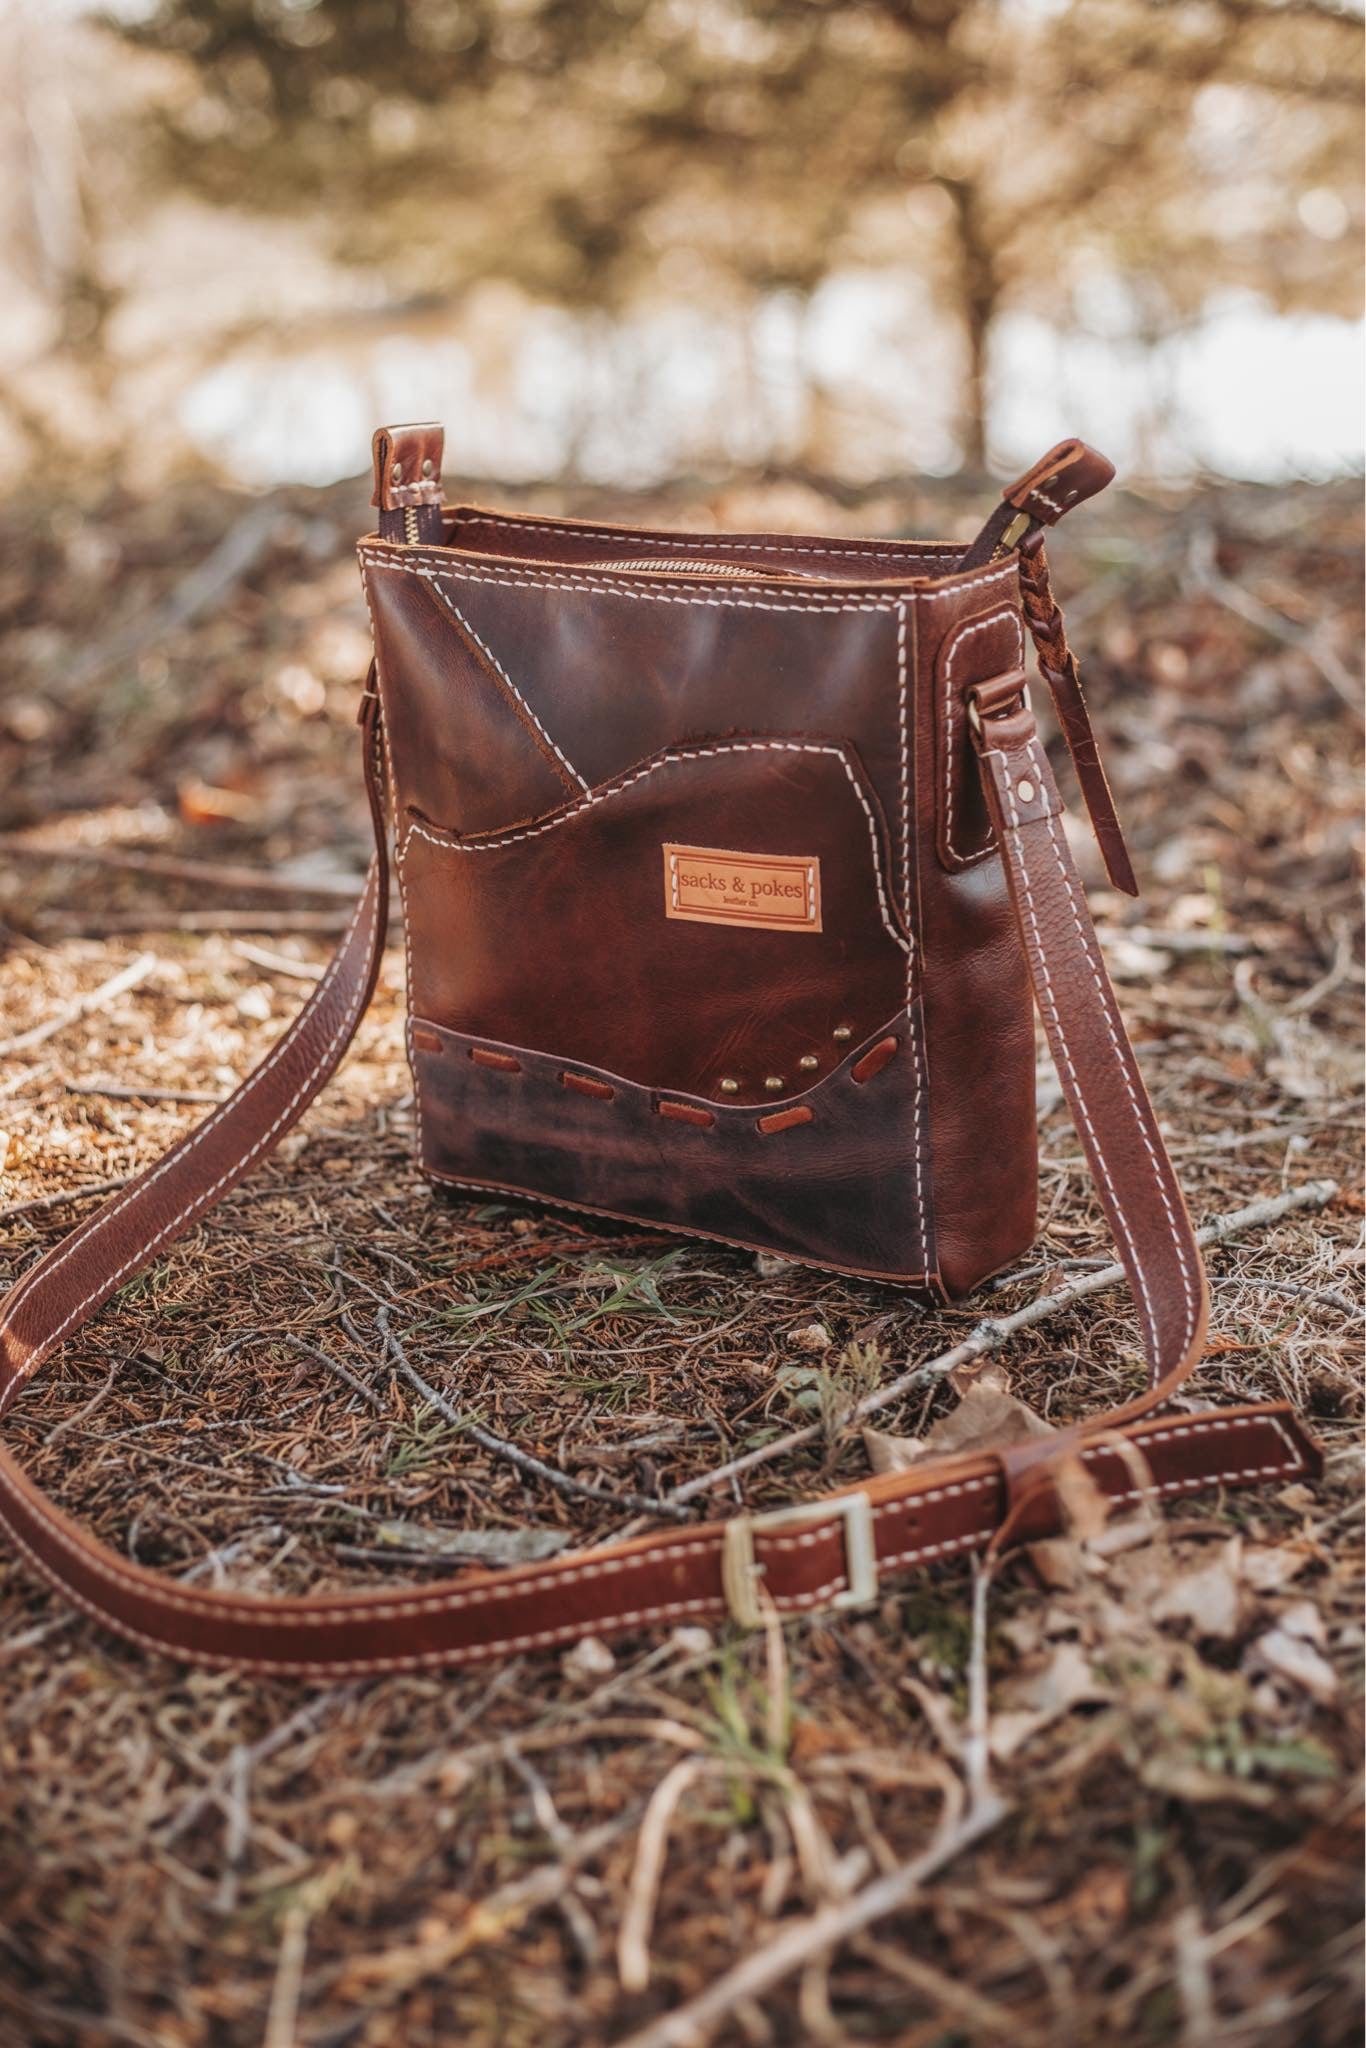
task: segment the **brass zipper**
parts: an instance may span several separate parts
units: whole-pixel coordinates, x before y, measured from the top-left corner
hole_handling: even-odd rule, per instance
[[[580,565],[586,569],[608,574],[645,573],[681,576],[704,576],[719,580],[736,581],[753,580],[774,581],[774,572],[712,560],[648,556],[608,560],[591,560]],[[816,582],[820,579],[791,570],[782,570],[781,581]]]

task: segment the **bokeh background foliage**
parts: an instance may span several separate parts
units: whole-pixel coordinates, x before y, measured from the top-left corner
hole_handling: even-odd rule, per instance
[[[307,359],[339,385],[387,383],[375,351],[407,348],[404,385],[510,421],[517,472],[630,476],[632,434],[605,432],[599,415],[636,407],[636,454],[652,408],[693,411],[664,441],[705,466],[756,458],[828,472],[983,463],[989,444],[1012,459],[1065,380],[1078,427],[1107,420],[1148,466],[1295,467],[1293,435],[1267,441],[1264,414],[1302,404],[1291,376],[1272,394],[1274,316],[1350,321],[1359,315],[1361,19],[1346,0],[518,0],[130,0],[93,16],[11,2],[18,88],[7,117],[21,182],[6,201],[15,301],[7,411],[12,463],[68,430],[119,460],[154,427],[233,460],[232,433],[283,361]],[[318,428],[331,453],[296,446],[286,417],[261,480],[358,466],[336,423]],[[1221,365],[1184,382],[1179,347],[1216,318],[1228,327]],[[1243,393],[1244,433],[1209,438],[1198,415],[1230,383]],[[1345,419],[1302,453],[1313,467],[1354,452],[1353,401],[1343,378]],[[473,466],[507,470],[473,420]],[[548,439],[525,446],[527,406],[548,415]]]

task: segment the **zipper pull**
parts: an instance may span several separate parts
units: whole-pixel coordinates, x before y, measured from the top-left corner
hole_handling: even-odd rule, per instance
[[[441,543],[443,539],[441,471],[445,429],[432,422],[379,428],[374,434],[372,444],[374,491],[370,502],[379,508],[379,534],[382,539],[410,545]]]
[[[959,571],[977,568],[1006,554],[1046,526],[1052,526],[1072,508],[1103,491],[1115,475],[1114,467],[1103,455],[1079,440],[1074,439],[1058,444],[1031,469],[1004,490],[1002,500],[956,565]]]

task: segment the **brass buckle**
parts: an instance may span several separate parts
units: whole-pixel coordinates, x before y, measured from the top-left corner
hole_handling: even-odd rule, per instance
[[[756,1560],[754,1542],[756,1535],[794,1529],[807,1529],[838,1518],[843,1527],[846,1587],[832,1595],[823,1605],[831,1611],[867,1605],[876,1598],[879,1586],[872,1504],[868,1494],[859,1490],[828,1500],[808,1502],[760,1514],[734,1516],[723,1525],[722,1583],[729,1615],[741,1628],[757,1629],[763,1621],[758,1588],[763,1569]]]

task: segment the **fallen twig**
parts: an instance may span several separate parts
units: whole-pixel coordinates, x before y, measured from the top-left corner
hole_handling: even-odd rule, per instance
[[[277,895],[338,897],[353,900],[361,889],[361,877],[284,877],[267,869],[187,859],[178,856],[79,843],[50,844],[40,840],[0,834],[0,858],[44,860],[60,864],[82,863],[193,883],[198,887],[228,890],[239,889]]]
[[[144,982],[158,964],[155,953],[142,953],[94,990],[79,998],[43,1023],[0,1043],[0,1056],[7,1056],[43,1044],[62,1030]]]
[[[326,971],[323,965],[297,960],[265,948],[258,947],[246,941],[241,941],[233,949],[241,958],[269,972],[304,982],[317,982]]]
[[[47,1434],[46,1443],[51,1444],[69,1430],[88,1420],[103,1402],[114,1385],[121,1360],[117,1355],[111,1362],[103,1385],[71,1416],[58,1422]]]
[[[411,1364],[390,1325],[387,1308],[382,1305],[376,1308],[376,1321],[394,1366],[437,1412],[483,1448],[507,1460],[526,1475],[540,1479],[562,1493],[590,1499],[635,1512],[685,1521],[688,1517],[676,1501],[629,1491],[612,1491],[578,1479],[491,1432],[461,1413],[419,1374]]]
[[[55,1191],[43,1196],[32,1197],[0,1209],[0,1222],[22,1215],[43,1212],[68,1202],[114,1192],[126,1185],[131,1176],[121,1176],[107,1180]]]
[[[64,1086],[68,1094],[96,1096],[110,1099],[201,1104],[216,1104],[222,1099],[221,1094],[213,1091],[190,1089],[175,1089],[110,1082],[87,1082],[65,1081]]]
[[[699,2048],[713,2030],[748,2001],[758,1998],[819,1955],[909,1903],[925,1882],[997,1826],[1008,1810],[1004,1802],[990,1794],[955,1822],[941,1830],[923,1854],[867,1885],[850,1899],[823,1907],[809,1916],[783,1923],[783,1932],[759,1947],[690,2001],[631,2035],[621,2048]]]
[[[1097,934],[1103,947],[1112,947],[1125,943],[1180,955],[1232,955],[1261,954],[1269,949],[1242,934],[1205,929],[1189,930],[1170,930],[1144,925],[1116,925],[1097,923]]]
[[[235,1745],[226,1760],[212,1769],[205,1784],[195,1790],[178,1810],[157,1822],[163,1846],[169,1846],[201,1817],[207,1808],[219,1801],[231,1780],[241,1769],[244,1760],[248,1772],[302,1735],[312,1735],[326,1714],[355,1695],[357,1688],[354,1684],[333,1688],[311,1699],[249,1746]]]
[[[909,1369],[850,1408],[844,1420],[849,1427],[914,1391],[1001,1347],[1016,1332],[1039,1323],[1078,1300],[1122,1282],[1126,1276],[1120,1263],[1112,1263],[1046,1294],[1010,1316],[984,1319],[962,1342],[928,1362]],[[1323,1178],[1216,1218],[1197,1232],[1197,1242],[1204,1248],[1259,1225],[1271,1223],[1296,1210],[1324,1207],[1337,1192],[1338,1183]],[[685,1503],[743,1474],[824,1436],[824,1422],[797,1429],[679,1486],[669,1498],[675,1504]]]
[[[301,1906],[291,1906],[283,1915],[278,1961],[267,2014],[264,2048],[292,2048],[297,2039],[297,2020],[307,1946],[308,1916]]]
[[[184,912],[157,905],[142,911],[111,912],[93,916],[57,915],[43,920],[42,932],[60,937],[78,936],[99,937],[123,933],[173,932],[177,934],[203,934],[249,932],[267,933],[276,932],[330,936],[345,930],[350,913],[343,907],[327,911],[258,911]]]
[[[378,1395],[345,1365],[318,1347],[290,1332],[277,1330],[270,1333],[269,1341],[282,1343],[319,1364],[341,1380],[375,1412],[382,1415],[386,1412],[385,1405]],[[258,1342],[258,1334],[254,1331],[244,1338],[236,1340],[225,1348],[225,1355],[249,1343]]]
[[[280,516],[278,507],[269,500],[250,505],[219,539],[207,555],[158,602],[144,608],[104,639],[75,654],[68,665],[68,687],[82,690],[115,668],[130,665],[144,650],[189,625],[217,605],[251,572],[268,548]]]
[[[649,1943],[671,1820],[683,1794],[706,1766],[705,1760],[693,1757],[680,1760],[662,1779],[652,1795],[638,1837],[636,1855],[618,1936],[617,1953],[619,1978],[626,1991],[642,1991],[648,1986],[650,1975]]]
[[[349,1958],[329,1974],[355,1996],[365,1989],[387,2002],[406,1993],[431,1975],[444,1975],[460,1957],[488,1943],[503,1943],[537,1910],[557,1902],[575,1873],[634,1826],[638,1807],[574,1836],[555,1861],[544,1863],[472,1903],[454,1927],[402,1947],[390,1941],[381,1950]]]

